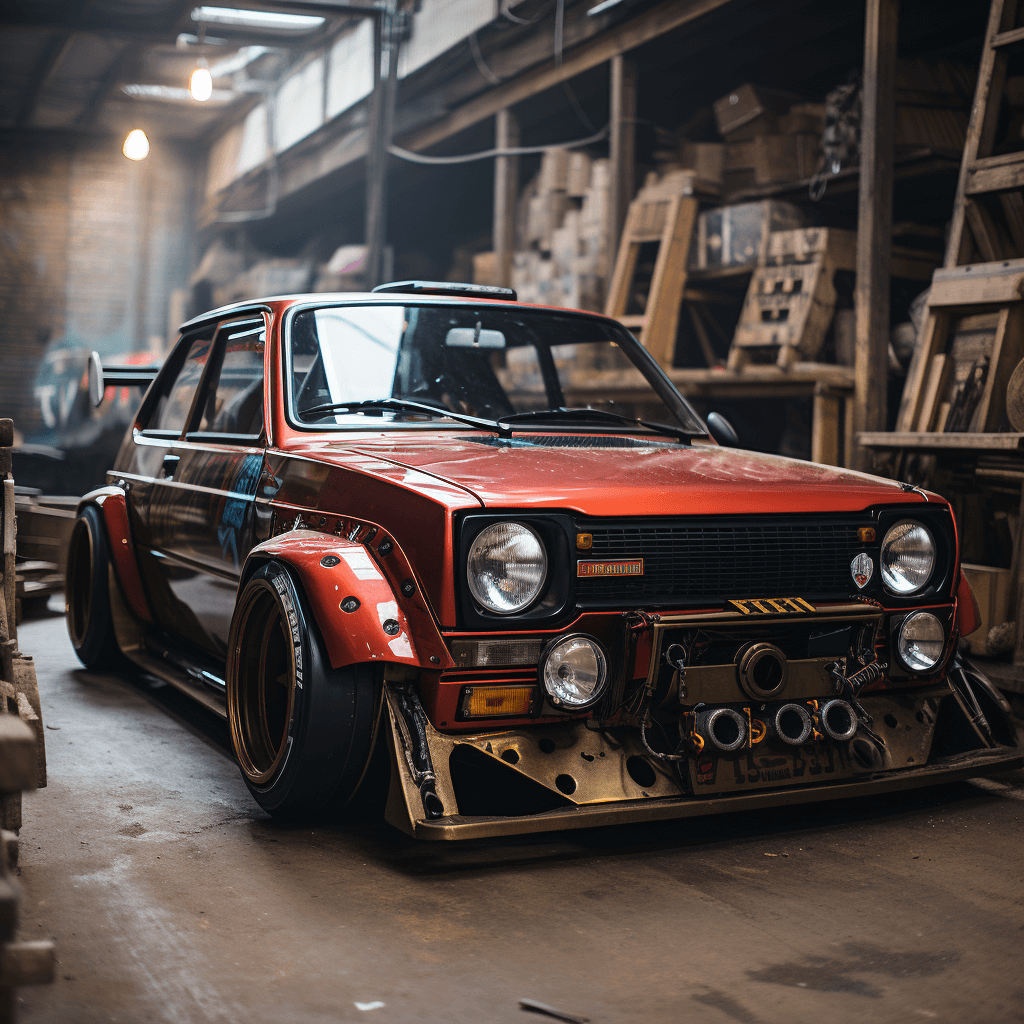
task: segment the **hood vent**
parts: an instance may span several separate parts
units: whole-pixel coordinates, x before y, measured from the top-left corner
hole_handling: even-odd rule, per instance
[[[671,440],[648,440],[628,437],[599,435],[538,435],[533,437],[503,438],[488,436],[467,436],[459,439],[498,448],[615,448],[619,449],[684,447]]]

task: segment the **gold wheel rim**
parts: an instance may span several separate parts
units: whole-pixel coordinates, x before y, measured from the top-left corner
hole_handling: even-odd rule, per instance
[[[265,785],[278,773],[288,753],[290,728],[294,711],[295,685],[294,652],[285,622],[285,616],[274,590],[264,579],[248,595],[240,616],[228,685],[228,710],[233,742],[241,769],[248,780],[257,785]]]

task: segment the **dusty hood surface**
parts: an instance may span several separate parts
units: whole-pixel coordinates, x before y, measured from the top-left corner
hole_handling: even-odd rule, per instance
[[[386,437],[355,439],[344,447],[377,459],[424,473],[469,491],[488,507],[566,508],[596,516],[857,511],[876,503],[922,501],[920,494],[904,492],[897,483],[864,474],[771,455],[733,450],[708,445],[611,448],[548,447],[521,443],[521,439],[536,441],[539,435],[521,435],[511,444],[494,445],[495,436],[433,432],[396,439]],[[315,457],[331,461],[331,445],[321,447]]]

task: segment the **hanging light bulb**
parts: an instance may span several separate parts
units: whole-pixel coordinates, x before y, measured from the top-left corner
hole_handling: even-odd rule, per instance
[[[150,154],[150,143],[146,134],[142,129],[133,129],[126,137],[122,150],[125,157],[134,161],[144,160]]]
[[[213,78],[204,58],[191,74],[189,84],[189,90],[194,101],[205,102],[211,98],[213,90]]]

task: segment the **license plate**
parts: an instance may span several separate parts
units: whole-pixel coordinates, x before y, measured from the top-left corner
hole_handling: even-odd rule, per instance
[[[691,782],[695,793],[705,793],[770,788],[843,778],[862,773],[864,769],[852,764],[846,748],[828,741],[820,741],[797,748],[784,748],[760,744],[732,755],[709,754],[707,748],[690,761]]]

